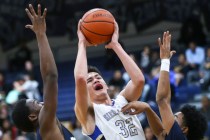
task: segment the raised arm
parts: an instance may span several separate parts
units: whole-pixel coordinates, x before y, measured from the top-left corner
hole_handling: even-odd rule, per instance
[[[32,30],[35,34],[37,39],[39,52],[40,62],[40,68],[43,81],[44,89],[43,93],[45,94],[43,95],[44,101],[44,106],[41,111],[40,114],[39,118],[40,124],[40,130],[47,130],[51,129],[52,126],[56,120],[57,97],[58,91],[58,87],[57,83],[58,75],[56,66],[52,52],[50,48],[46,34],[46,24],[45,19],[47,11],[46,7],[42,15],[41,12],[41,7],[39,4],[38,7],[37,15],[33,8],[31,4],[29,6],[29,11],[26,7],[26,12],[32,23],[32,25],[26,25],[26,28],[28,28]]]
[[[159,138],[160,137],[161,137],[164,131],[162,124],[159,118],[156,113],[152,110],[150,106],[146,103],[144,102],[135,101],[131,102],[124,106],[121,111],[124,113],[129,113],[130,115],[134,115],[145,112],[148,122],[155,136]]]
[[[75,94],[76,100],[75,107],[75,111],[77,118],[83,126],[86,126],[88,114],[88,110],[91,104],[89,96],[87,89],[87,73],[88,75],[87,68],[87,63],[86,48],[87,42],[85,38],[80,29],[81,19],[78,24],[78,30],[77,32],[79,41],[78,46],[78,50],[75,67],[74,69],[74,73],[76,89]]]
[[[106,48],[113,49],[114,51],[117,55],[121,61],[125,69],[129,75],[131,79],[128,84],[127,84],[125,88],[120,94],[124,96],[128,101],[131,101],[138,100],[139,96],[140,97],[142,90],[144,86],[144,76],[140,69],[136,64],[130,57],[123,49],[121,45],[120,45],[118,41],[119,37],[119,30],[118,25],[115,21],[115,29],[114,33],[112,37],[112,41],[106,46]]]
[[[170,50],[171,46],[171,34],[167,31],[168,32],[164,32],[162,41],[162,43],[160,37],[158,40],[160,48],[160,52],[161,64],[160,74],[156,96],[156,101],[158,105],[162,121],[164,129],[165,129],[166,133],[169,133],[172,127],[175,120],[174,117],[170,104],[171,96],[170,84],[169,75],[170,60],[171,56],[176,52]]]

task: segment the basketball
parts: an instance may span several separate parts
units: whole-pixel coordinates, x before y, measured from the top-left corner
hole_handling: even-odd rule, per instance
[[[93,9],[85,13],[83,17],[82,16],[81,30],[88,42],[94,45],[97,45],[109,42],[111,40],[113,32],[114,32],[114,18],[112,14],[108,11],[104,9],[103,9],[95,8],[97,9]]]

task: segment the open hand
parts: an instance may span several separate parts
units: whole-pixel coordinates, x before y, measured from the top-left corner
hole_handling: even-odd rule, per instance
[[[158,38],[158,41],[160,49],[160,58],[163,59],[170,59],[173,55],[173,54],[177,53],[173,50],[171,52],[171,33],[170,35],[169,31],[165,32],[164,31],[163,37],[161,42],[161,38]]]
[[[29,5],[29,10],[27,7],[25,10],[32,23],[32,25],[29,25],[29,24],[24,27],[29,28],[31,29],[31,30],[35,32],[35,34],[42,34],[46,33],[46,24],[45,20],[47,12],[47,10],[45,7],[43,14],[41,14],[41,6],[42,5],[38,4],[37,13],[35,11],[32,5],[30,3]]]

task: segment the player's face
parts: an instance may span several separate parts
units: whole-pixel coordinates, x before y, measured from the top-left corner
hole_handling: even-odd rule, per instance
[[[180,127],[184,126],[183,125],[184,120],[184,116],[182,112],[178,112],[174,115],[175,117],[175,119]]]
[[[35,113],[39,113],[44,104],[42,103],[44,102],[39,102],[36,100],[31,99],[27,99],[26,102],[26,104],[29,108],[31,112]]]
[[[89,72],[91,73],[88,73],[87,83],[88,91],[90,95],[91,100],[94,102],[101,103],[105,100],[106,100],[108,95],[107,92],[108,87],[107,86],[104,80],[103,79],[98,73],[94,72]]]

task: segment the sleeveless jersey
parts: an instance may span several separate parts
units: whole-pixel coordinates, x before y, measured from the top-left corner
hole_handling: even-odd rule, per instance
[[[94,133],[92,135],[88,135],[94,140],[101,140],[105,138],[107,140],[145,140],[145,136],[141,125],[140,122],[136,116],[137,115],[126,115],[121,112],[121,108],[127,104],[128,103],[126,99],[122,96],[118,95],[116,99],[112,101],[112,105],[98,104],[93,104],[95,115],[95,123],[96,125]]]
[[[68,131],[70,130],[67,130],[61,123],[61,127],[64,138],[64,140],[76,140],[73,135]],[[37,131],[37,140],[42,140],[39,129]]]

